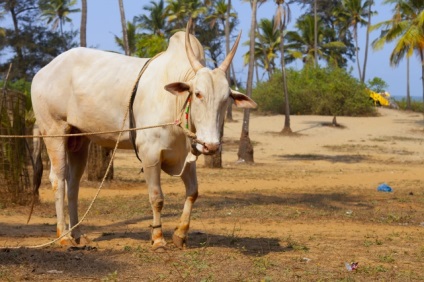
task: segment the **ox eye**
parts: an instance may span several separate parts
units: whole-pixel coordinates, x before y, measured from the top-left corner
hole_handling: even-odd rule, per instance
[[[198,99],[202,99],[203,97],[201,93],[199,92],[201,91],[197,91],[196,90],[195,95]]]

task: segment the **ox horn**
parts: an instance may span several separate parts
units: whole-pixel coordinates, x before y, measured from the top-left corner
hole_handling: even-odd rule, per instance
[[[189,31],[192,24],[192,20],[191,17],[187,24],[186,30],[185,41],[185,47],[187,56],[191,65],[195,72],[196,72],[202,68],[204,67],[196,57],[194,53],[190,42],[190,38]]]
[[[226,57],[225,59],[218,68],[225,72],[226,72],[229,67],[236,52],[241,36],[241,30],[230,52]]]

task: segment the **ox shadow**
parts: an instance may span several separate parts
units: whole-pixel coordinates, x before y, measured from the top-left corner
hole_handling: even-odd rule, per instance
[[[334,163],[345,163],[349,164],[354,163],[359,163],[361,162],[369,159],[367,156],[354,154],[356,155],[350,154],[335,155],[315,154],[289,154],[285,155],[278,155],[277,157],[283,160],[289,160],[300,161],[298,160],[307,161],[326,161]]]
[[[73,280],[78,279],[97,279],[124,267],[121,262],[114,261],[113,257],[120,252],[105,250],[101,256],[96,250],[88,252],[71,252],[58,249],[57,250],[49,248],[41,249],[32,249],[22,248],[20,249],[4,249],[0,250],[0,269],[5,269],[0,272],[0,280],[7,277],[9,272],[14,277],[11,281],[20,276],[19,280],[38,281],[50,281],[58,279],[58,277],[67,277],[71,276]]]
[[[292,251],[294,247],[289,245],[285,246],[281,245],[281,239],[277,238],[254,237],[246,237],[235,234],[226,235],[209,233],[201,231],[191,231],[188,235],[188,249],[221,248],[235,249],[246,255],[259,256],[266,255],[270,253],[275,253]],[[141,245],[148,243],[150,243],[150,228],[146,228],[142,231],[136,230],[121,232],[105,232],[99,237],[94,239],[93,242],[100,242],[124,239],[131,239],[139,241]],[[167,240],[167,250],[177,250],[170,239],[173,235],[173,231],[166,228],[163,231],[165,239]],[[111,227],[105,226],[105,230]]]

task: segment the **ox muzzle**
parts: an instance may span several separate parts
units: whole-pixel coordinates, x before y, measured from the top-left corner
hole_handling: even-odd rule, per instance
[[[216,153],[221,151],[221,143],[206,143],[202,141],[195,139],[192,144],[191,146],[192,148],[192,153],[197,156],[201,154],[207,155],[211,155],[216,154]]]

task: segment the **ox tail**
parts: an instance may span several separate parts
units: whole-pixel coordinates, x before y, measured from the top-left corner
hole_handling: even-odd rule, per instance
[[[31,218],[35,203],[39,200],[39,188],[40,187],[43,173],[43,164],[41,156],[43,145],[42,139],[36,136],[40,136],[40,131],[37,125],[35,123],[33,131],[34,138],[33,136],[33,150],[31,159],[33,170],[33,191],[31,207],[29,215],[27,221],[27,225]]]

